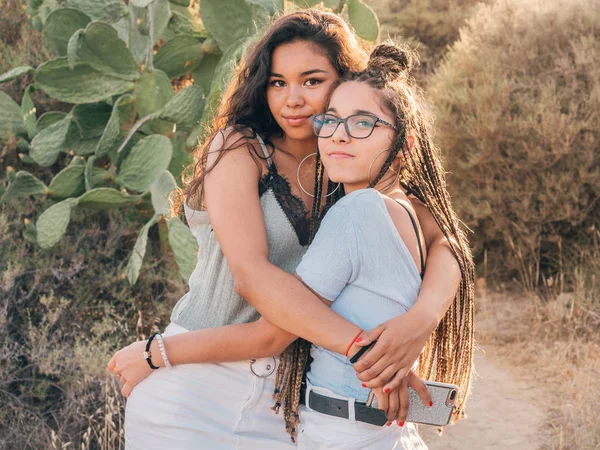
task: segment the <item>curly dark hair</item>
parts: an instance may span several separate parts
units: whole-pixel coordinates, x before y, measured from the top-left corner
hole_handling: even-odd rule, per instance
[[[296,11],[278,18],[267,30],[263,37],[248,49],[222,99],[218,113],[204,134],[207,138],[195,150],[195,163],[185,169],[183,177],[183,188],[178,190],[173,199],[172,213],[179,216],[183,211],[183,198],[188,197],[197,199],[199,205],[203,206],[202,188],[205,177],[220,160],[224,151],[246,145],[256,160],[265,157],[249,143],[259,135],[273,148],[269,138],[283,132],[270,111],[267,99],[267,87],[270,74],[272,53],[279,45],[300,41],[304,41],[313,44],[314,49],[328,57],[339,76],[365,68],[367,60],[367,54],[347,24],[338,15],[315,8]],[[207,153],[215,136],[227,130],[221,153],[211,167],[207,167]],[[233,135],[242,136],[233,142],[226,138]]]
[[[172,215],[180,215],[183,211],[183,203],[187,197],[193,198],[200,208],[204,208],[203,195],[203,185],[205,177],[219,162],[225,152],[245,145],[257,163],[265,156],[251,144],[258,134],[274,150],[270,137],[283,133],[269,109],[267,98],[267,87],[270,74],[272,53],[280,45],[300,41],[308,42],[317,51],[328,57],[339,76],[362,70],[366,67],[368,56],[348,25],[337,15],[314,8],[294,11],[277,19],[258,42],[248,49],[246,57],[242,58],[233,79],[224,95],[217,115],[206,132],[207,139],[195,150],[195,163],[185,170],[183,176],[183,188],[176,191],[173,200]],[[311,344],[299,338],[282,353],[278,369],[274,396],[276,413],[283,406],[286,429],[294,439],[297,424],[300,386]],[[211,144],[217,133],[223,133],[223,145],[214,163],[207,168],[207,155]],[[344,192],[340,188],[341,192],[327,199],[329,207]],[[318,224],[313,220],[312,237]]]

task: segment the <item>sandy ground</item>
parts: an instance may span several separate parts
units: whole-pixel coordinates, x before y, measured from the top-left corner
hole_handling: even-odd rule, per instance
[[[494,358],[494,346],[489,346],[477,351],[475,357],[475,367],[477,375],[473,383],[472,393],[467,408],[467,419],[444,429],[442,436],[438,436],[433,427],[421,426],[419,431],[430,450],[484,450],[491,449],[536,450],[541,444],[540,432],[544,418],[544,413],[536,398],[536,388],[516,378],[504,365]]]

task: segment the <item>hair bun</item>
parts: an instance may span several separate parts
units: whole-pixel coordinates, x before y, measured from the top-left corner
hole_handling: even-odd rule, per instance
[[[409,73],[412,68],[418,61],[417,54],[412,50],[406,46],[392,43],[384,43],[376,46],[371,53],[368,64],[368,69],[374,70],[380,72],[385,79],[392,80],[400,78]]]

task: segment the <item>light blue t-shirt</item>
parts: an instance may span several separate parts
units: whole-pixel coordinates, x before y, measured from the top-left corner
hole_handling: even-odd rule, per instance
[[[304,283],[324,298],[333,301],[331,308],[337,313],[365,330],[371,329],[392,318],[405,313],[416,301],[422,281],[416,264],[394,225],[381,195],[375,189],[361,189],[346,195],[329,210],[322,222],[318,232],[296,271]],[[363,387],[347,357],[313,345],[311,351],[313,359],[307,377],[311,384],[329,389],[335,393],[363,401],[367,400],[369,389]]]

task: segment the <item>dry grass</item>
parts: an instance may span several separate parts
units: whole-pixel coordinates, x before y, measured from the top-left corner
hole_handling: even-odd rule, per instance
[[[64,238],[50,251],[40,249],[23,238],[25,227],[23,219],[39,215],[40,201],[19,201],[17,210],[15,202],[0,205],[0,404],[0,448],[21,449],[101,449],[112,450],[122,448],[124,400],[120,394],[118,382],[104,368],[115,350],[148,334],[151,330],[164,327],[173,304],[184,293],[173,262],[164,257],[156,231],[151,229],[151,237],[143,271],[135,286],[129,286],[120,278],[136,237],[140,221],[139,212],[134,210],[112,213],[76,211]],[[37,173],[42,179],[45,173]]]
[[[27,2],[16,0],[0,0],[0,8],[3,12],[0,16],[0,74],[16,66],[29,65],[35,66],[51,58],[50,52],[43,46],[41,33],[33,29],[29,22],[29,18],[26,12],[27,6]]]
[[[478,307],[479,342],[486,348],[493,347],[496,356],[521,378],[538,388],[543,397],[539,399],[546,412],[546,422],[542,435],[542,450],[578,450],[597,449],[600,442],[600,428],[597,419],[600,415],[600,370],[600,315],[589,309],[588,299],[580,294],[562,294],[552,301],[546,302],[536,295],[519,290],[510,292],[501,290],[480,295]]]

